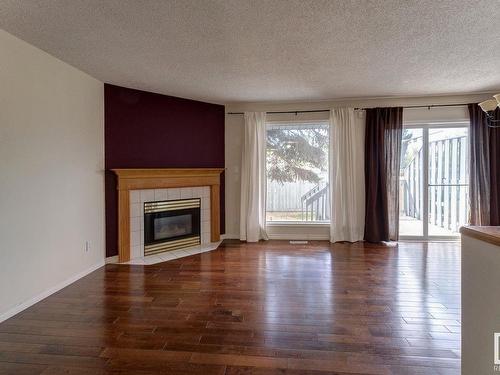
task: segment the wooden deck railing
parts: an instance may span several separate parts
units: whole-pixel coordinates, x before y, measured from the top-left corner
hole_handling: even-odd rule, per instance
[[[467,222],[468,206],[467,138],[463,136],[448,139],[429,142],[429,166],[428,187],[428,200],[429,224],[434,225],[453,232],[458,232],[460,226]],[[400,210],[402,215],[419,219],[423,219],[423,196],[421,188],[423,184],[423,153],[421,148],[402,172],[400,180]]]

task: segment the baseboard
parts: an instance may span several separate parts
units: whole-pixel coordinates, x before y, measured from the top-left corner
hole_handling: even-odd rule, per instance
[[[114,255],[116,256],[111,256],[106,258],[105,260],[105,264],[116,263],[118,262],[118,255]]]
[[[285,234],[279,234],[277,233],[273,234],[269,234],[268,232],[268,235],[269,239],[274,240],[328,240],[329,242],[330,238],[328,235],[318,234],[289,234],[291,233]]]
[[[105,265],[104,259],[98,263],[70,278],[45,291],[30,299],[15,306],[4,313],[0,317],[0,323],[4,321],[26,309],[51,295],[76,281],[101,267]]]
[[[221,240],[238,239],[239,239],[239,234],[224,234],[220,236],[221,238]]]
[[[289,234],[291,233],[286,234],[282,234],[276,233],[272,234],[268,233],[269,239],[274,240],[328,240],[329,242],[330,238],[329,235],[319,234]],[[239,234],[226,234],[221,236],[221,240],[228,239],[233,239],[240,240]]]

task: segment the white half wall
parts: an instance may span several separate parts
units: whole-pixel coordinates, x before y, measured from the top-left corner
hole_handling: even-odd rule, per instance
[[[103,83],[13,36],[0,29],[0,321],[104,264],[104,118]],[[86,252],[86,240],[90,246]]]
[[[226,112],[261,111],[286,111],[328,109],[339,107],[361,107],[415,106],[438,104],[475,103],[490,98],[492,94],[485,94],[396,98],[367,98],[312,102],[258,103],[235,103],[226,105]],[[239,238],[240,192],[240,184],[241,152],[243,140],[244,120],[242,115],[234,115],[226,114],[225,123],[225,156],[226,164],[225,185],[226,207],[226,238]],[[403,120],[406,124],[426,123],[459,122],[468,120],[468,111],[466,106],[458,107],[412,108],[404,109]],[[281,225],[268,228],[270,238],[289,239],[329,239],[329,228],[317,226],[287,226]],[[329,112],[319,113],[277,114],[268,115],[268,119],[272,121],[297,121],[325,120],[329,118]]]
[[[493,375],[498,374],[500,366],[494,362],[499,357],[498,344],[498,339],[495,339],[495,334],[500,332],[500,301],[496,298],[498,294],[498,286],[500,282],[500,275],[498,271],[500,267],[500,246],[474,238],[465,233],[461,237],[461,324],[461,347],[462,351],[461,370],[462,375],[476,374]]]

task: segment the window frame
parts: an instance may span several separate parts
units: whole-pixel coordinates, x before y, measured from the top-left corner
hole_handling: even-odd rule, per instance
[[[331,220],[319,221],[306,221],[302,220],[292,221],[282,220],[268,221],[267,218],[267,140],[266,142],[266,169],[265,190],[266,201],[265,214],[266,221],[265,222],[266,227],[293,227],[302,226],[311,228],[314,227],[318,227],[322,228],[331,226]],[[284,125],[316,124],[314,123],[328,125],[328,132],[330,136],[330,121],[327,119],[316,119],[272,120],[267,119],[266,122],[266,138],[269,125]],[[329,179],[330,161],[330,138],[329,136],[328,151],[327,149],[328,159],[328,181],[330,185]]]

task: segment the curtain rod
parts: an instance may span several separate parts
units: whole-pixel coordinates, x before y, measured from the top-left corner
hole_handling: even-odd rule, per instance
[[[312,113],[329,112],[329,109],[320,109],[318,110],[308,110],[286,111],[269,111],[265,114],[291,114],[308,113]],[[462,103],[460,104],[443,104],[425,105],[403,106],[402,108],[406,109],[411,108],[426,108],[430,109],[436,107],[451,107],[464,106],[468,103]],[[227,112],[228,115],[243,115],[245,112]],[[363,107],[356,107],[355,110],[370,109]]]

